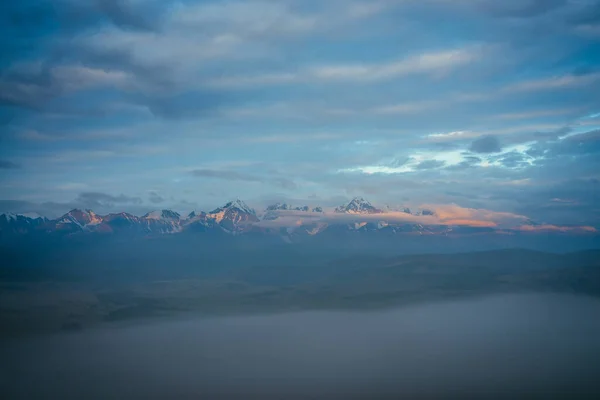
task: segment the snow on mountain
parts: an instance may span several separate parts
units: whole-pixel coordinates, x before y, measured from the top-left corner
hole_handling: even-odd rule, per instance
[[[96,231],[103,232],[125,233],[132,234],[140,234],[145,233],[140,222],[140,218],[128,213],[122,212],[120,213],[112,213],[103,217],[103,223],[96,227]]]
[[[140,221],[144,228],[150,233],[173,233],[181,231],[182,228],[180,223],[181,219],[180,214],[171,210],[159,210],[148,213],[141,218]]]
[[[285,203],[277,203],[267,207],[261,219],[266,221],[271,220],[277,220],[280,216],[280,211],[293,211],[302,213],[303,212],[323,212],[322,207],[316,207],[312,209],[307,205],[299,206],[292,206]]]
[[[246,204],[246,203],[239,199],[236,199],[236,200],[228,202],[226,205],[213,211],[212,213],[215,213],[215,211],[222,210],[234,210],[242,213],[251,215],[255,215],[255,211]]]
[[[491,227],[448,226],[442,223],[436,224],[433,210],[424,209],[414,212],[401,205],[394,208],[386,206],[383,211],[361,197],[356,197],[349,202],[336,208],[334,215],[324,211],[322,207],[294,206],[284,203],[278,203],[267,207],[262,217],[262,221],[279,220],[272,224],[259,224],[260,220],[255,211],[239,199],[232,201],[208,213],[201,211],[193,211],[184,219],[179,213],[169,210],[159,210],[148,213],[141,217],[122,212],[99,216],[91,210],[74,209],[56,219],[32,218],[26,215],[9,213],[0,215],[0,235],[2,239],[30,234],[43,235],[57,234],[63,236],[97,234],[119,234],[149,236],[178,233],[184,231],[213,235],[242,234],[256,235],[285,236],[284,240],[305,240],[303,238],[325,234],[324,238],[351,235],[446,235],[492,233],[497,233],[501,231]],[[404,213],[423,218],[404,218],[397,213]],[[538,223],[528,220],[522,225],[537,227]]]
[[[46,218],[34,212],[29,212],[31,213],[5,213],[0,215],[0,218],[2,218],[7,221],[16,221],[20,219],[20,218],[24,218],[34,220],[39,219],[46,220]]]
[[[25,218],[31,218],[21,214],[9,213],[5,213],[1,215],[0,216],[0,220],[5,222],[7,223],[16,222],[20,219]]]
[[[242,200],[237,199],[229,202],[227,204],[206,214],[206,218],[213,221],[227,231],[231,233],[240,233],[249,225],[259,221],[254,210],[245,204]]]
[[[153,211],[144,215],[142,218],[146,219],[161,220],[172,220],[177,221],[181,219],[181,218],[180,214],[171,210],[156,210],[158,211]]]
[[[186,219],[181,221],[182,229],[195,232],[208,232],[218,228],[220,230],[220,226],[212,219],[209,219],[208,214],[202,211],[191,211]]]
[[[22,235],[32,233],[33,231],[41,229],[48,220],[46,218],[38,216],[33,218],[23,214],[7,213],[0,215],[0,235]]]
[[[66,234],[72,234],[84,231],[88,231],[95,230],[95,227],[103,222],[103,218],[94,213],[92,210],[74,209],[54,220],[48,221],[47,225],[47,229],[60,232]]]
[[[207,214],[205,213],[207,212],[194,210],[188,214],[186,218],[183,222],[184,224],[191,223],[198,220],[202,220],[206,219]]]
[[[336,213],[357,214],[372,214],[383,213],[383,211],[375,207],[368,201],[361,197],[356,197],[347,204],[339,206],[335,210]]]
[[[82,228],[88,225],[94,225],[98,224],[102,222],[102,218],[100,217],[91,210],[73,209],[67,213],[57,220],[57,224],[75,224]]]

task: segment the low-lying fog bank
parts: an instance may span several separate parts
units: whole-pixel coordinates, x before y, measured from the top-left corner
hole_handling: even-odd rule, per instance
[[[257,396],[280,395],[286,398],[313,396],[317,398],[378,398],[403,394],[433,398],[461,396],[481,398],[522,396],[546,398],[592,398],[600,393],[600,299],[582,296],[534,294],[497,296],[458,301],[419,305],[384,311],[362,312],[307,312],[276,315],[150,321],[48,336],[6,340],[0,344],[0,394],[4,398],[214,398],[253,398]]]

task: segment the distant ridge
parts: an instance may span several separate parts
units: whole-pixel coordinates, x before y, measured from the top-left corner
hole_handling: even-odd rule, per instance
[[[325,234],[331,236],[351,234],[395,236],[407,234],[449,236],[483,234],[522,234],[524,230],[531,234],[544,231],[545,225],[528,220],[524,222],[524,229],[504,229],[487,226],[475,226],[434,223],[436,212],[426,209],[413,211],[405,206],[398,210],[378,208],[362,197],[356,197],[327,213],[322,206],[294,205],[279,203],[267,206],[265,210],[259,214],[238,197],[209,212],[196,210],[191,212],[185,217],[174,211],[166,209],[153,211],[139,217],[128,213],[113,213],[102,216],[91,210],[74,209],[55,219],[19,214],[0,214],[0,238],[5,239],[35,235],[39,237],[44,235],[69,237],[91,234],[124,234],[138,236],[156,236],[189,232],[224,235],[255,234],[277,236],[287,243]],[[597,234],[592,230],[565,229],[563,233]],[[412,217],[405,221],[397,219],[398,213]]]

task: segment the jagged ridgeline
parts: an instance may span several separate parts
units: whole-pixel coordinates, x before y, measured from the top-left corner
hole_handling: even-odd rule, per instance
[[[483,226],[454,225],[437,220],[435,211],[427,209],[413,210],[407,207],[378,207],[361,197],[357,197],[346,203],[330,209],[318,205],[275,203],[258,212],[239,199],[228,202],[224,205],[209,212],[195,210],[184,216],[172,210],[158,210],[139,216],[124,212],[99,215],[91,210],[74,209],[56,219],[30,214],[0,214],[0,237],[4,240],[19,238],[52,236],[67,237],[79,237],[89,235],[122,235],[146,237],[187,233],[200,233],[218,235],[267,235],[287,243],[321,235],[336,236],[354,234],[389,237],[399,235],[453,236],[459,235],[510,234],[514,235],[523,234],[522,230]],[[594,234],[586,231],[580,234]],[[526,224],[534,226],[529,220]]]

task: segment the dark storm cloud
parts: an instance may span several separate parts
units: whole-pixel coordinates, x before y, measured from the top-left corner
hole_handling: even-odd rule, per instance
[[[20,168],[20,165],[10,161],[6,160],[0,160],[0,169],[16,169]]]
[[[502,147],[497,137],[490,135],[477,139],[472,142],[470,147],[470,151],[477,153],[494,153],[502,151]]]

